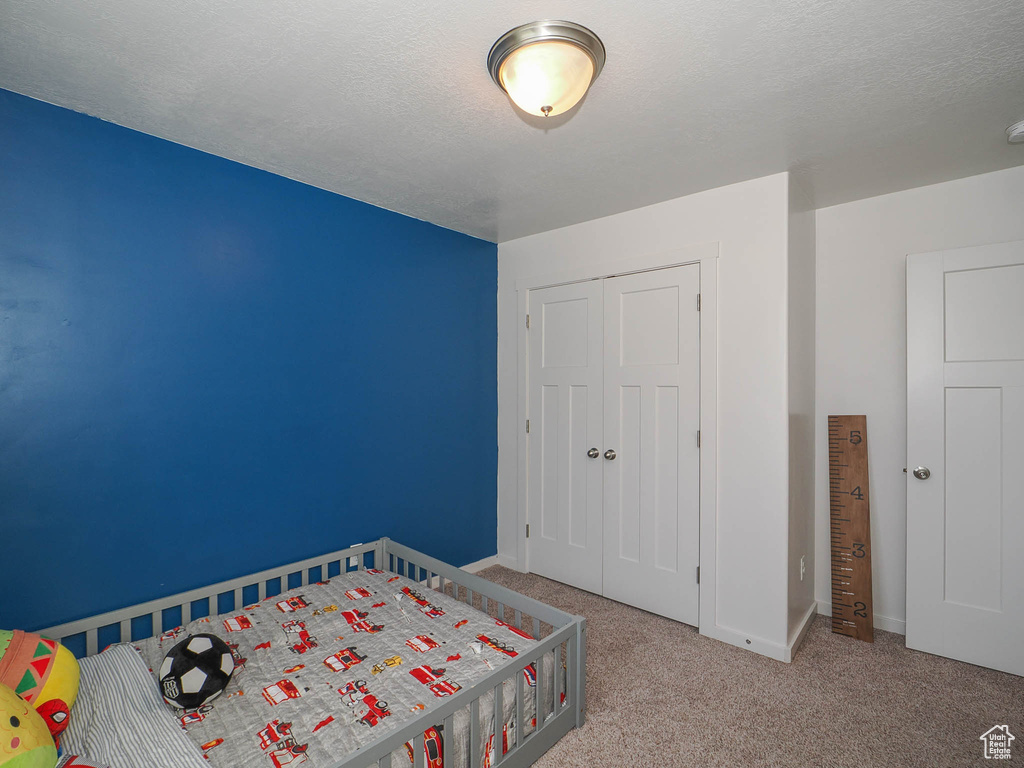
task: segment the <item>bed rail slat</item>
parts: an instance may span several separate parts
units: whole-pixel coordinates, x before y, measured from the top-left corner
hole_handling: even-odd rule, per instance
[[[574,689],[575,698],[573,704],[575,710],[577,727],[582,727],[585,722],[586,699],[585,690],[586,648],[586,619],[581,616],[575,624],[577,641],[575,657],[573,661],[573,666],[576,671],[576,685]]]
[[[390,754],[384,756],[379,759],[377,764],[379,768],[392,768],[392,763]]]
[[[120,642],[131,642],[131,619],[124,619],[119,622],[119,638]]]
[[[480,733],[480,700],[477,698],[472,701],[470,708],[470,768],[480,768],[481,760],[481,756],[479,747]]]
[[[494,758],[493,764],[498,765],[504,760],[503,745],[504,709],[503,696],[503,681],[494,688],[494,715],[493,720],[494,726],[493,730],[494,734],[493,742]]]
[[[162,623],[163,624],[162,616],[163,612],[162,610],[158,610],[151,613],[151,636],[158,637],[163,633]],[[184,605],[182,609],[184,611]]]
[[[546,674],[544,670],[544,661],[545,657],[542,656],[535,664],[535,676],[536,684],[534,689],[535,695],[535,709],[537,721],[537,730],[539,730],[544,726],[546,719],[546,699],[545,695],[546,681]]]
[[[449,715],[444,718],[443,725],[444,732],[442,750],[442,762],[446,764],[454,764],[454,735],[455,731],[454,726],[454,715]]]
[[[525,730],[526,726],[525,717],[524,694],[524,676],[521,670],[516,675],[516,716],[515,745],[518,747],[522,742],[525,736]]]
[[[98,650],[98,628],[94,629],[91,629],[86,632],[86,651],[87,655],[95,655]]]
[[[534,631],[533,634],[534,638],[539,640],[541,637],[541,624],[540,619],[535,617],[533,620]]]
[[[578,651],[577,638],[574,636],[566,642],[568,664],[567,687],[567,702],[578,708],[577,695],[577,667]]]
[[[551,711],[556,714],[562,710],[562,678],[561,674],[562,666],[562,644],[555,645],[555,667],[554,672],[555,678],[554,691],[551,696]]]
[[[413,753],[413,764],[414,768],[424,768],[424,734],[421,732],[414,736],[411,742]]]

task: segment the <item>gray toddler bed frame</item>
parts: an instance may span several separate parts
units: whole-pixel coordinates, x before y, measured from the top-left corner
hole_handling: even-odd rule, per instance
[[[63,642],[84,636],[86,655],[97,654],[101,629],[106,634],[120,630],[112,642],[140,640],[166,631],[164,611],[171,611],[171,624],[179,612],[182,626],[192,620],[195,603],[209,605],[206,615],[215,614],[227,599],[234,603],[219,613],[238,611],[243,605],[243,589],[256,587],[261,601],[279,581],[279,593],[329,578],[329,573],[348,572],[373,568],[398,573],[421,583],[425,588],[448,592],[472,607],[476,596],[480,610],[506,620],[529,633],[541,643],[470,687],[457,692],[437,708],[427,711],[406,725],[349,754],[342,756],[328,768],[392,768],[391,753],[411,741],[415,768],[425,768],[424,731],[434,725],[444,723],[446,733],[452,734],[455,712],[468,707],[470,715],[470,745],[478,745],[481,732],[481,697],[493,690],[494,765],[509,768],[527,768],[572,728],[582,726],[585,712],[585,619],[556,609],[385,538],[335,552],[42,630],[40,634]],[[536,700],[540,709],[535,729],[526,735],[524,724],[524,668],[536,662]],[[515,678],[516,728],[507,752],[502,753],[503,682]],[[565,660],[565,702],[561,702],[563,676],[558,673],[559,663],[550,664],[551,675],[544,674],[543,655]],[[470,768],[480,768],[482,758],[478,749],[470,748]],[[545,689],[553,685],[553,711],[546,712]],[[542,623],[551,626],[551,632],[542,637]],[[149,617],[149,632],[139,627]]]

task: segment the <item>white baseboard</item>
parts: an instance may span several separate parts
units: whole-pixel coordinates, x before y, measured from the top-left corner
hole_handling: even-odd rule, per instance
[[[499,555],[494,555],[463,566],[460,568],[463,570],[475,574],[489,567],[500,564]]]
[[[710,628],[700,627],[700,633],[712,638],[759,654],[786,663],[790,663],[797,649],[805,637],[817,613],[818,603],[811,603],[801,620],[800,624],[791,637],[788,643],[784,645],[717,625]]]
[[[516,557],[499,553],[497,556],[497,563],[502,566],[513,570],[526,573],[525,569],[521,567]]]
[[[699,627],[700,634],[770,658],[786,662],[790,662],[790,650],[788,646],[776,643],[754,636],[749,635],[721,626],[716,625],[709,628]]]
[[[906,624],[905,620],[897,619],[880,615],[876,613],[873,618],[874,627],[880,630],[887,631],[902,635],[906,635]],[[817,603],[817,609],[819,614],[827,616],[832,616],[831,604],[826,601],[819,600]]]
[[[787,657],[784,661],[791,661],[797,650],[800,647],[818,612],[818,606],[816,602],[812,602],[808,608],[790,639],[787,646]]]

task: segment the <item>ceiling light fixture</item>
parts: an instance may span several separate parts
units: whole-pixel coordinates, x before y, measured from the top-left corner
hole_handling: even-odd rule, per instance
[[[1006,131],[1007,141],[1011,144],[1015,144],[1024,143],[1024,121],[1020,121],[1008,127]]]
[[[590,30],[572,22],[547,20],[521,25],[504,34],[492,47],[488,56],[488,68],[492,78],[522,110],[532,115],[548,117],[566,112],[581,100],[600,73],[605,61],[605,49],[600,39]]]

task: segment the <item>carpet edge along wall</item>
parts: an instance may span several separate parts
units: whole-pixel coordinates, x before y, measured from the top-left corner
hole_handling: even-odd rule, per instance
[[[493,555],[496,547],[496,245],[7,91],[0,91],[0,540],[0,628],[39,628],[387,536],[458,565]]]

